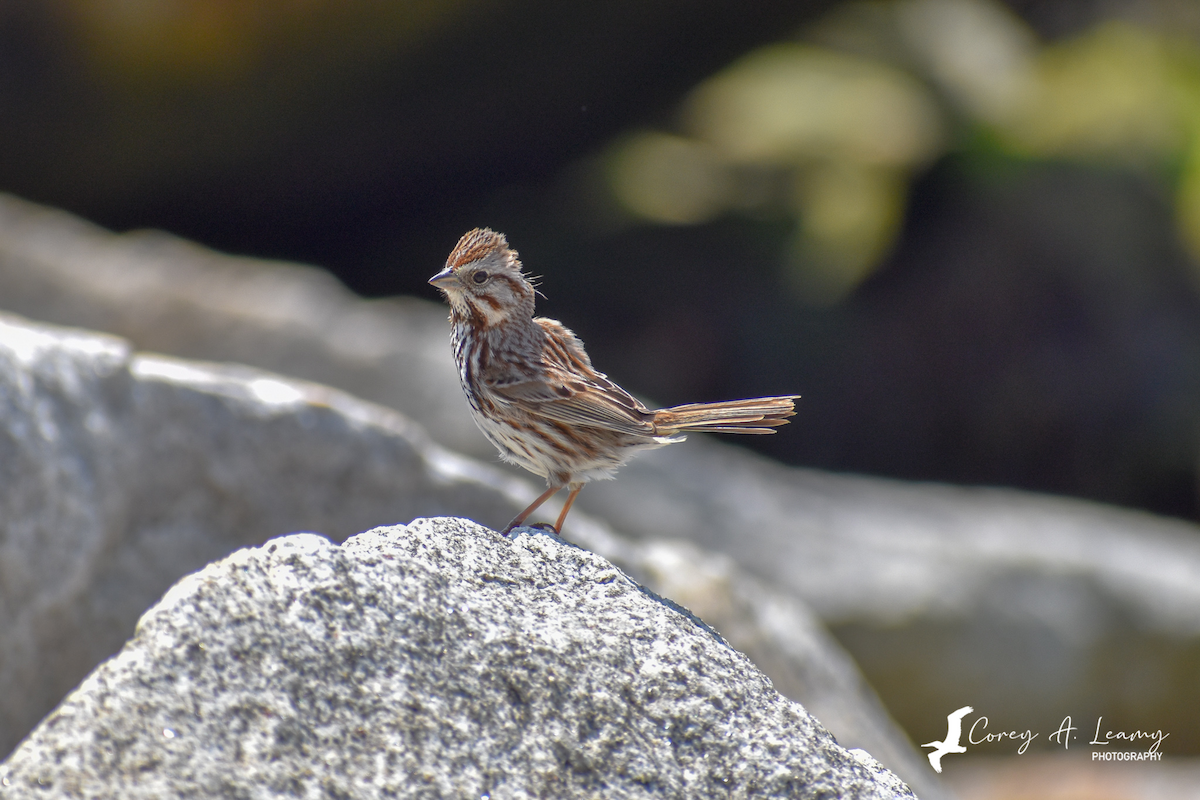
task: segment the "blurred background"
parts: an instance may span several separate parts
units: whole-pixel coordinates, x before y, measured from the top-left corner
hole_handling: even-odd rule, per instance
[[[115,230],[159,227],[222,250],[320,264],[362,295],[436,294],[425,284],[462,232],[479,224],[504,231],[542,285],[541,313],[563,319],[581,335],[599,367],[636,392],[662,405],[787,391],[803,394],[797,426],[756,445],[788,463],[914,479],[1007,485],[1106,501],[1200,519],[1200,5],[1192,0],[799,0],[567,3],[538,0],[123,0],[0,2],[0,189],[72,211]]]
[[[535,0],[0,0],[0,190],[73,212],[116,231],[158,227],[227,252],[311,263],[329,270],[360,295],[439,297],[426,283],[463,232],[478,225],[504,231],[541,284],[540,313],[562,319],[582,337],[598,367],[652,403],[669,404],[773,393],[800,393],[799,415],[784,435],[743,441],[789,464],[910,479],[1007,486],[1092,499],[1200,521],[1200,3],[1195,0],[616,0],[597,4]],[[907,629],[867,672],[899,718],[922,740],[944,734],[943,709],[903,708],[916,680],[902,669],[885,682],[904,645],[930,649]],[[1110,667],[1125,650],[1175,665],[1144,642],[1121,640],[1104,653]],[[1177,682],[1192,683],[1197,651],[1190,642]]]

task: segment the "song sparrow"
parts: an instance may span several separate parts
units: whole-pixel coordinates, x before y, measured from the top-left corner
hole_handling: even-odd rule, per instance
[[[488,229],[474,229],[462,237],[449,256],[445,268],[428,281],[444,293],[450,306],[451,340],[461,382],[477,426],[500,451],[501,457],[547,479],[548,489],[507,525],[504,532],[509,533],[559,490],[569,486],[570,492],[553,528],[558,533],[582,486],[593,479],[607,479],[637,451],[682,441],[685,431],[768,434],[794,414],[794,395],[684,405],[652,411],[593,367],[580,340],[557,320],[534,318],[535,290],[503,235]]]

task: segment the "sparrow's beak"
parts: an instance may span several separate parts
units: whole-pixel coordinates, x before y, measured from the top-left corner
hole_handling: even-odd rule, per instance
[[[451,268],[447,268],[430,278],[428,283],[442,290],[448,290],[457,283],[457,279]]]

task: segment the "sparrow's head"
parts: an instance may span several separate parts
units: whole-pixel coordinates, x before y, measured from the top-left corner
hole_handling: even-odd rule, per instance
[[[454,313],[484,327],[497,325],[512,317],[527,319],[533,316],[535,290],[523,272],[516,251],[510,248],[504,235],[485,228],[477,228],[464,235],[452,251],[443,270],[427,281],[443,291]]]

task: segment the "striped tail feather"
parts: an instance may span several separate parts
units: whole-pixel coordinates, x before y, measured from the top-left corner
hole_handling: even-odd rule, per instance
[[[775,434],[774,428],[788,423],[788,417],[795,415],[794,402],[800,396],[780,396],[709,403],[686,404],[656,411],[654,421],[656,435],[671,435],[681,432],[708,432],[754,434]]]

